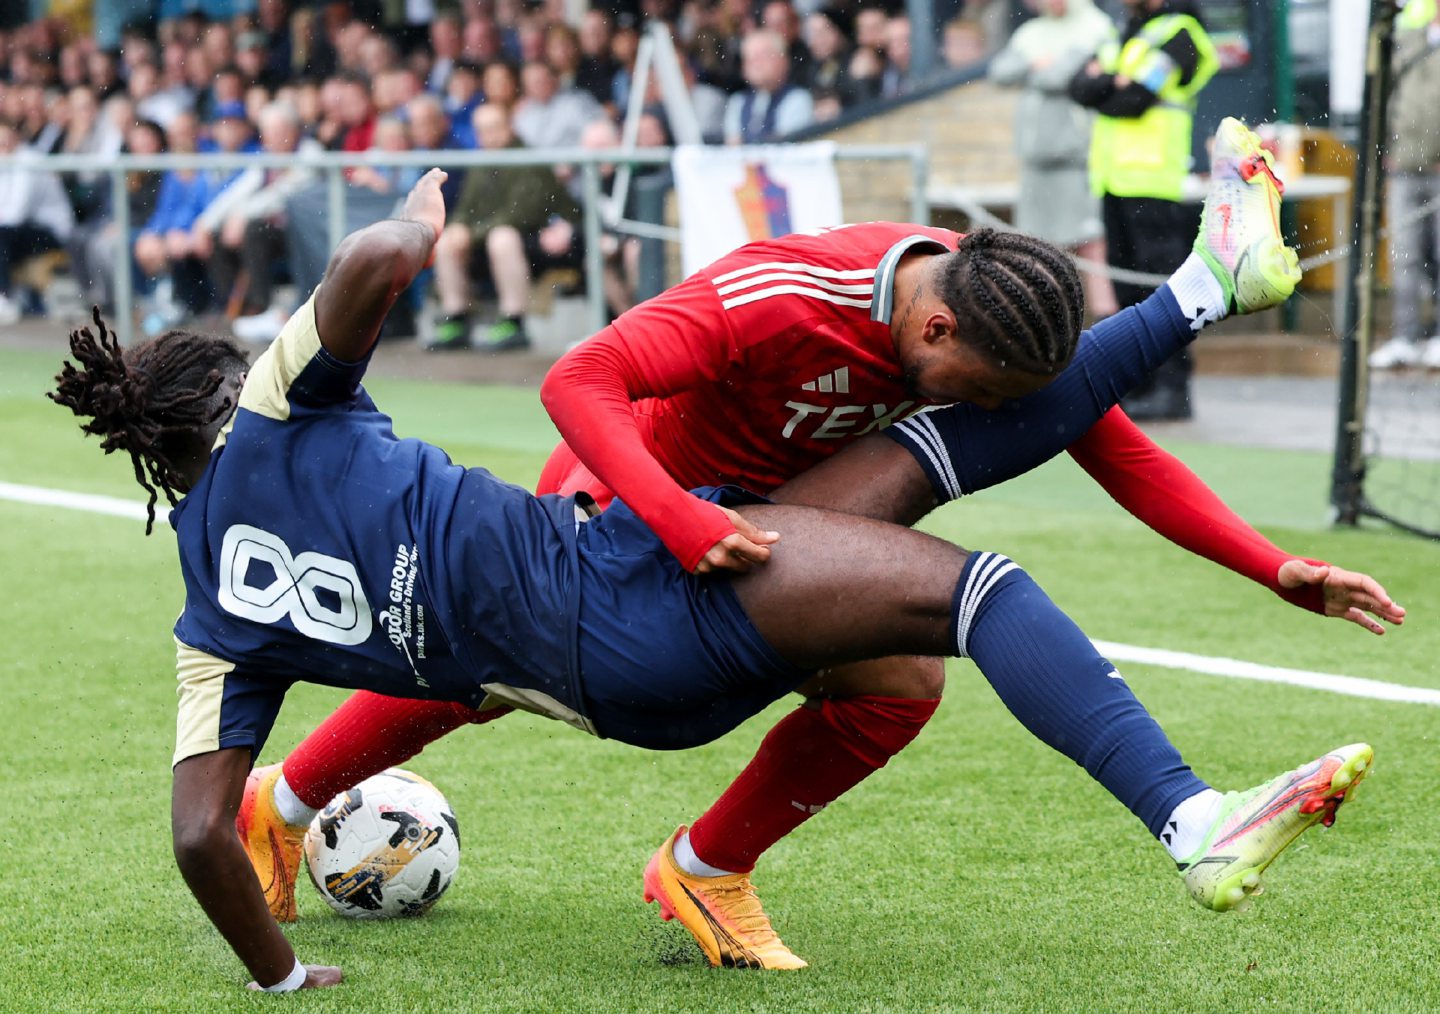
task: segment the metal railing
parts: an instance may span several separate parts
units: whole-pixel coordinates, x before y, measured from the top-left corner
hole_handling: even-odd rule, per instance
[[[99,164],[91,157],[71,155],[26,155],[0,160],[0,165],[37,171],[103,173],[109,176],[113,220],[120,236],[128,237],[132,227],[125,184],[126,173],[141,171],[310,168],[323,174],[327,189],[329,248],[332,253],[345,236],[346,169],[363,166],[465,169],[504,166],[548,167],[573,164],[580,172],[585,246],[585,276],[588,322],[593,334],[608,323],[602,284],[603,260],[600,237],[606,227],[652,238],[669,238],[669,232],[650,223],[602,222],[602,165],[669,166],[672,148],[622,149],[556,148],[552,149],[460,150],[343,153],[326,151],[279,155],[263,153],[120,155]],[[837,145],[836,160],[890,160],[910,163],[910,215],[915,224],[929,224],[928,182],[929,152],[925,145]],[[123,344],[134,340],[134,294],[128,238],[125,255],[115,258],[116,333]]]

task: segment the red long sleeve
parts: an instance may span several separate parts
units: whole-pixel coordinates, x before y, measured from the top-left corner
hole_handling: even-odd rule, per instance
[[[1072,456],[1120,505],[1145,524],[1177,545],[1260,583],[1294,605],[1324,614],[1323,588],[1307,585],[1297,589],[1283,589],[1278,582],[1278,570],[1286,560],[1299,558],[1323,567],[1324,562],[1288,554],[1273,544],[1230,509],[1206,484],[1178,459],[1158,447],[1118,407],[1105,415],[1088,433],[1068,449]]]
[[[674,480],[648,447],[636,419],[634,402],[649,397],[665,397],[714,378],[729,356],[724,340],[717,340],[709,347],[695,341],[629,340],[611,326],[565,355],[552,367],[541,386],[540,397],[565,442],[585,465],[652,528],[683,566],[692,571],[712,546],[736,530],[720,509],[691,495]]]

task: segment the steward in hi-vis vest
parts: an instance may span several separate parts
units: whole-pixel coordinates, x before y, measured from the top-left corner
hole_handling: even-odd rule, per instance
[[[1188,237],[1195,229],[1196,209],[1179,203],[1191,161],[1194,110],[1198,94],[1220,68],[1217,54],[1192,0],[1126,0],[1130,17],[1118,40],[1106,42],[1071,82],[1069,93],[1076,102],[1097,111],[1089,159],[1091,189],[1101,196],[1110,267],[1163,274],[1178,267],[1189,253]],[[1189,418],[1189,352],[1161,366],[1148,384],[1124,402],[1125,409],[1138,419]],[[1141,302],[1154,288],[1115,280],[1116,299],[1121,308]]]
[[[1097,193],[1179,199],[1191,161],[1194,105],[1198,93],[1220,66],[1214,46],[1198,20],[1191,15],[1162,13],[1147,20],[1136,34],[1103,44],[1097,55],[1101,71],[1116,80],[1126,79],[1146,93],[1137,98],[1147,104],[1140,112],[1098,116],[1092,136],[1090,163],[1092,189]]]

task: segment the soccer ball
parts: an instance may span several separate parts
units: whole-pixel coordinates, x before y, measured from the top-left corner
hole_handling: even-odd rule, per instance
[[[328,904],[343,916],[366,919],[419,916],[429,909],[450,886],[461,859],[458,824],[449,804],[429,781],[404,769],[392,768],[335,797],[313,820],[303,840],[311,880]]]

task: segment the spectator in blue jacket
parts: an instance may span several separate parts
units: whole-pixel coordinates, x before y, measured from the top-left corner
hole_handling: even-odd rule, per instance
[[[471,122],[473,110],[486,99],[482,91],[483,72],[481,67],[473,63],[461,61],[454,64],[449,74],[443,99],[444,111],[453,124],[452,130],[460,147],[470,149],[478,147]]]
[[[184,310],[200,312],[208,301],[203,262],[196,254],[190,228],[208,202],[210,185],[207,174],[198,170],[171,170],[162,176],[155,212],[141,227],[134,246],[135,261],[143,277],[156,281],[144,322],[146,333],[156,334],[184,319]],[[183,112],[173,118],[166,132],[170,151],[177,153],[190,153],[196,150],[200,123],[194,113]]]
[[[143,276],[156,281],[142,326],[152,336],[189,318],[206,310],[212,297],[204,264],[212,251],[209,235],[195,226],[205,208],[239,175],[240,169],[228,170],[174,170],[163,174],[155,211],[143,225],[134,245],[135,260]],[[187,112],[177,115],[166,132],[170,152],[183,154],[194,153],[198,148],[200,124],[195,114]],[[233,152],[242,149],[249,139],[248,127],[241,118],[223,116],[214,129],[217,152]]]

